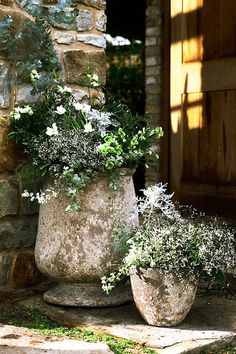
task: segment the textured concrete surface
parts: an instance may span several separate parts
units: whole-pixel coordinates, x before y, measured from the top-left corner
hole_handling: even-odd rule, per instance
[[[34,334],[25,328],[21,328],[12,326],[5,325],[0,327],[0,353],[29,354],[47,353],[54,354],[109,354],[113,352],[109,350],[107,345],[103,343],[88,343],[75,340],[61,340],[57,338],[51,338],[40,335]]]
[[[41,303],[43,311],[60,322],[72,326],[86,326],[98,329],[115,336],[130,339],[147,346],[155,348],[159,354],[171,354],[200,353],[201,350],[207,348],[219,348],[229,343],[236,343],[236,301],[232,299],[212,297],[205,297],[197,297],[188,315],[181,325],[169,328],[151,326],[146,324],[139,314],[134,304],[111,308],[97,309],[73,308],[57,307]]]

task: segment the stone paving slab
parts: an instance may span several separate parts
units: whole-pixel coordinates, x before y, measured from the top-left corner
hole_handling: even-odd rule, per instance
[[[15,354],[57,354],[111,354],[113,353],[108,347],[105,343],[89,343],[76,340],[60,339],[56,338],[46,337],[42,335],[32,334],[32,332],[24,328],[17,327],[13,326],[4,325],[0,325],[0,354],[6,354],[10,353]]]
[[[35,304],[37,303],[46,314],[65,325],[81,327],[86,326],[94,328],[115,336],[133,340],[139,343],[156,349],[159,354],[173,354],[198,353],[203,349],[208,348],[221,347],[229,343],[236,343],[236,301],[225,298],[205,297],[197,297],[193,306],[189,314],[181,325],[170,328],[156,327],[147,325],[140,315],[134,304],[110,308],[91,309],[81,308],[69,308],[50,305],[45,303],[40,299],[35,299]]]

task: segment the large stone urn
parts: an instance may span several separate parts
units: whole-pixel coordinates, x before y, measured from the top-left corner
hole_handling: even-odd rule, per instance
[[[148,324],[155,326],[161,326],[168,327],[177,325],[182,322],[188,313],[194,301],[197,287],[196,284],[187,280],[179,281],[177,277],[172,275],[161,273],[158,269],[154,268],[143,269],[141,268],[135,273],[131,275],[131,285],[135,303],[141,315]]]
[[[47,276],[59,282],[57,286],[47,291],[44,295],[45,301],[55,304],[72,306],[93,307],[98,307],[119,305],[128,302],[132,299],[130,290],[123,285],[115,290],[108,297],[101,289],[101,277],[109,274],[111,270],[110,265],[119,262],[123,255],[117,246],[117,242],[112,235],[112,231],[116,228],[118,221],[123,223],[129,230],[138,225],[138,216],[136,206],[134,189],[131,171],[127,170],[125,176],[118,175],[116,182],[120,185],[120,191],[114,193],[108,186],[109,181],[107,175],[102,175],[95,181],[90,183],[85,191],[80,194],[81,209],[76,213],[64,212],[69,202],[68,198],[61,194],[40,207],[38,231],[35,250],[36,263],[41,272]]]

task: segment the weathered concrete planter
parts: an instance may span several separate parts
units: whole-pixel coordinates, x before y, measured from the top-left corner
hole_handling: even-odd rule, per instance
[[[126,171],[126,176],[117,180],[121,188],[120,192],[112,192],[108,186],[108,178],[105,174],[95,182],[91,183],[81,195],[81,211],[74,213],[69,213],[64,211],[69,202],[65,195],[60,195],[40,207],[38,233],[36,242],[35,255],[37,266],[45,275],[59,282],[57,286],[45,293],[44,298],[48,302],[61,305],[95,307],[119,305],[131,300],[131,291],[122,286],[108,296],[102,291],[100,277],[110,273],[109,263],[115,263],[121,259],[122,255],[117,247],[117,243],[111,235],[116,225],[118,218],[130,229],[138,224],[138,217],[135,202],[135,196],[131,171]]]
[[[197,285],[189,281],[181,282],[175,277],[166,274],[160,273],[158,269],[149,268],[147,269],[141,269],[136,273],[131,275],[131,284],[135,303],[142,316],[148,324],[156,326],[163,326],[167,327],[174,326],[182,322],[188,313],[193,303],[195,297]]]

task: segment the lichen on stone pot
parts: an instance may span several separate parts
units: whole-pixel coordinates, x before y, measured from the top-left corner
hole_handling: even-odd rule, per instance
[[[72,213],[64,211],[69,203],[68,198],[61,194],[40,206],[38,231],[35,249],[36,264],[41,272],[50,278],[59,282],[57,286],[47,291],[44,295],[45,301],[55,304],[68,306],[93,307],[115,306],[129,302],[132,298],[131,290],[123,285],[108,296],[102,291],[101,282],[101,277],[110,273],[110,264],[116,264],[122,259],[123,255],[117,246],[117,242],[112,235],[112,231],[116,228],[118,218],[129,230],[138,225],[138,216],[136,207],[134,187],[132,177],[133,171],[126,170],[125,176],[117,177],[121,191],[115,192],[108,187],[109,180],[107,175],[102,175],[95,181],[90,183],[80,195],[80,211]]]
[[[141,315],[148,324],[155,326],[171,327],[180,324],[184,319],[188,313],[194,301],[197,287],[196,283],[186,280],[180,282],[176,276],[164,273],[155,268],[149,268],[147,269],[139,268],[136,273],[131,274],[131,285],[135,303]]]

